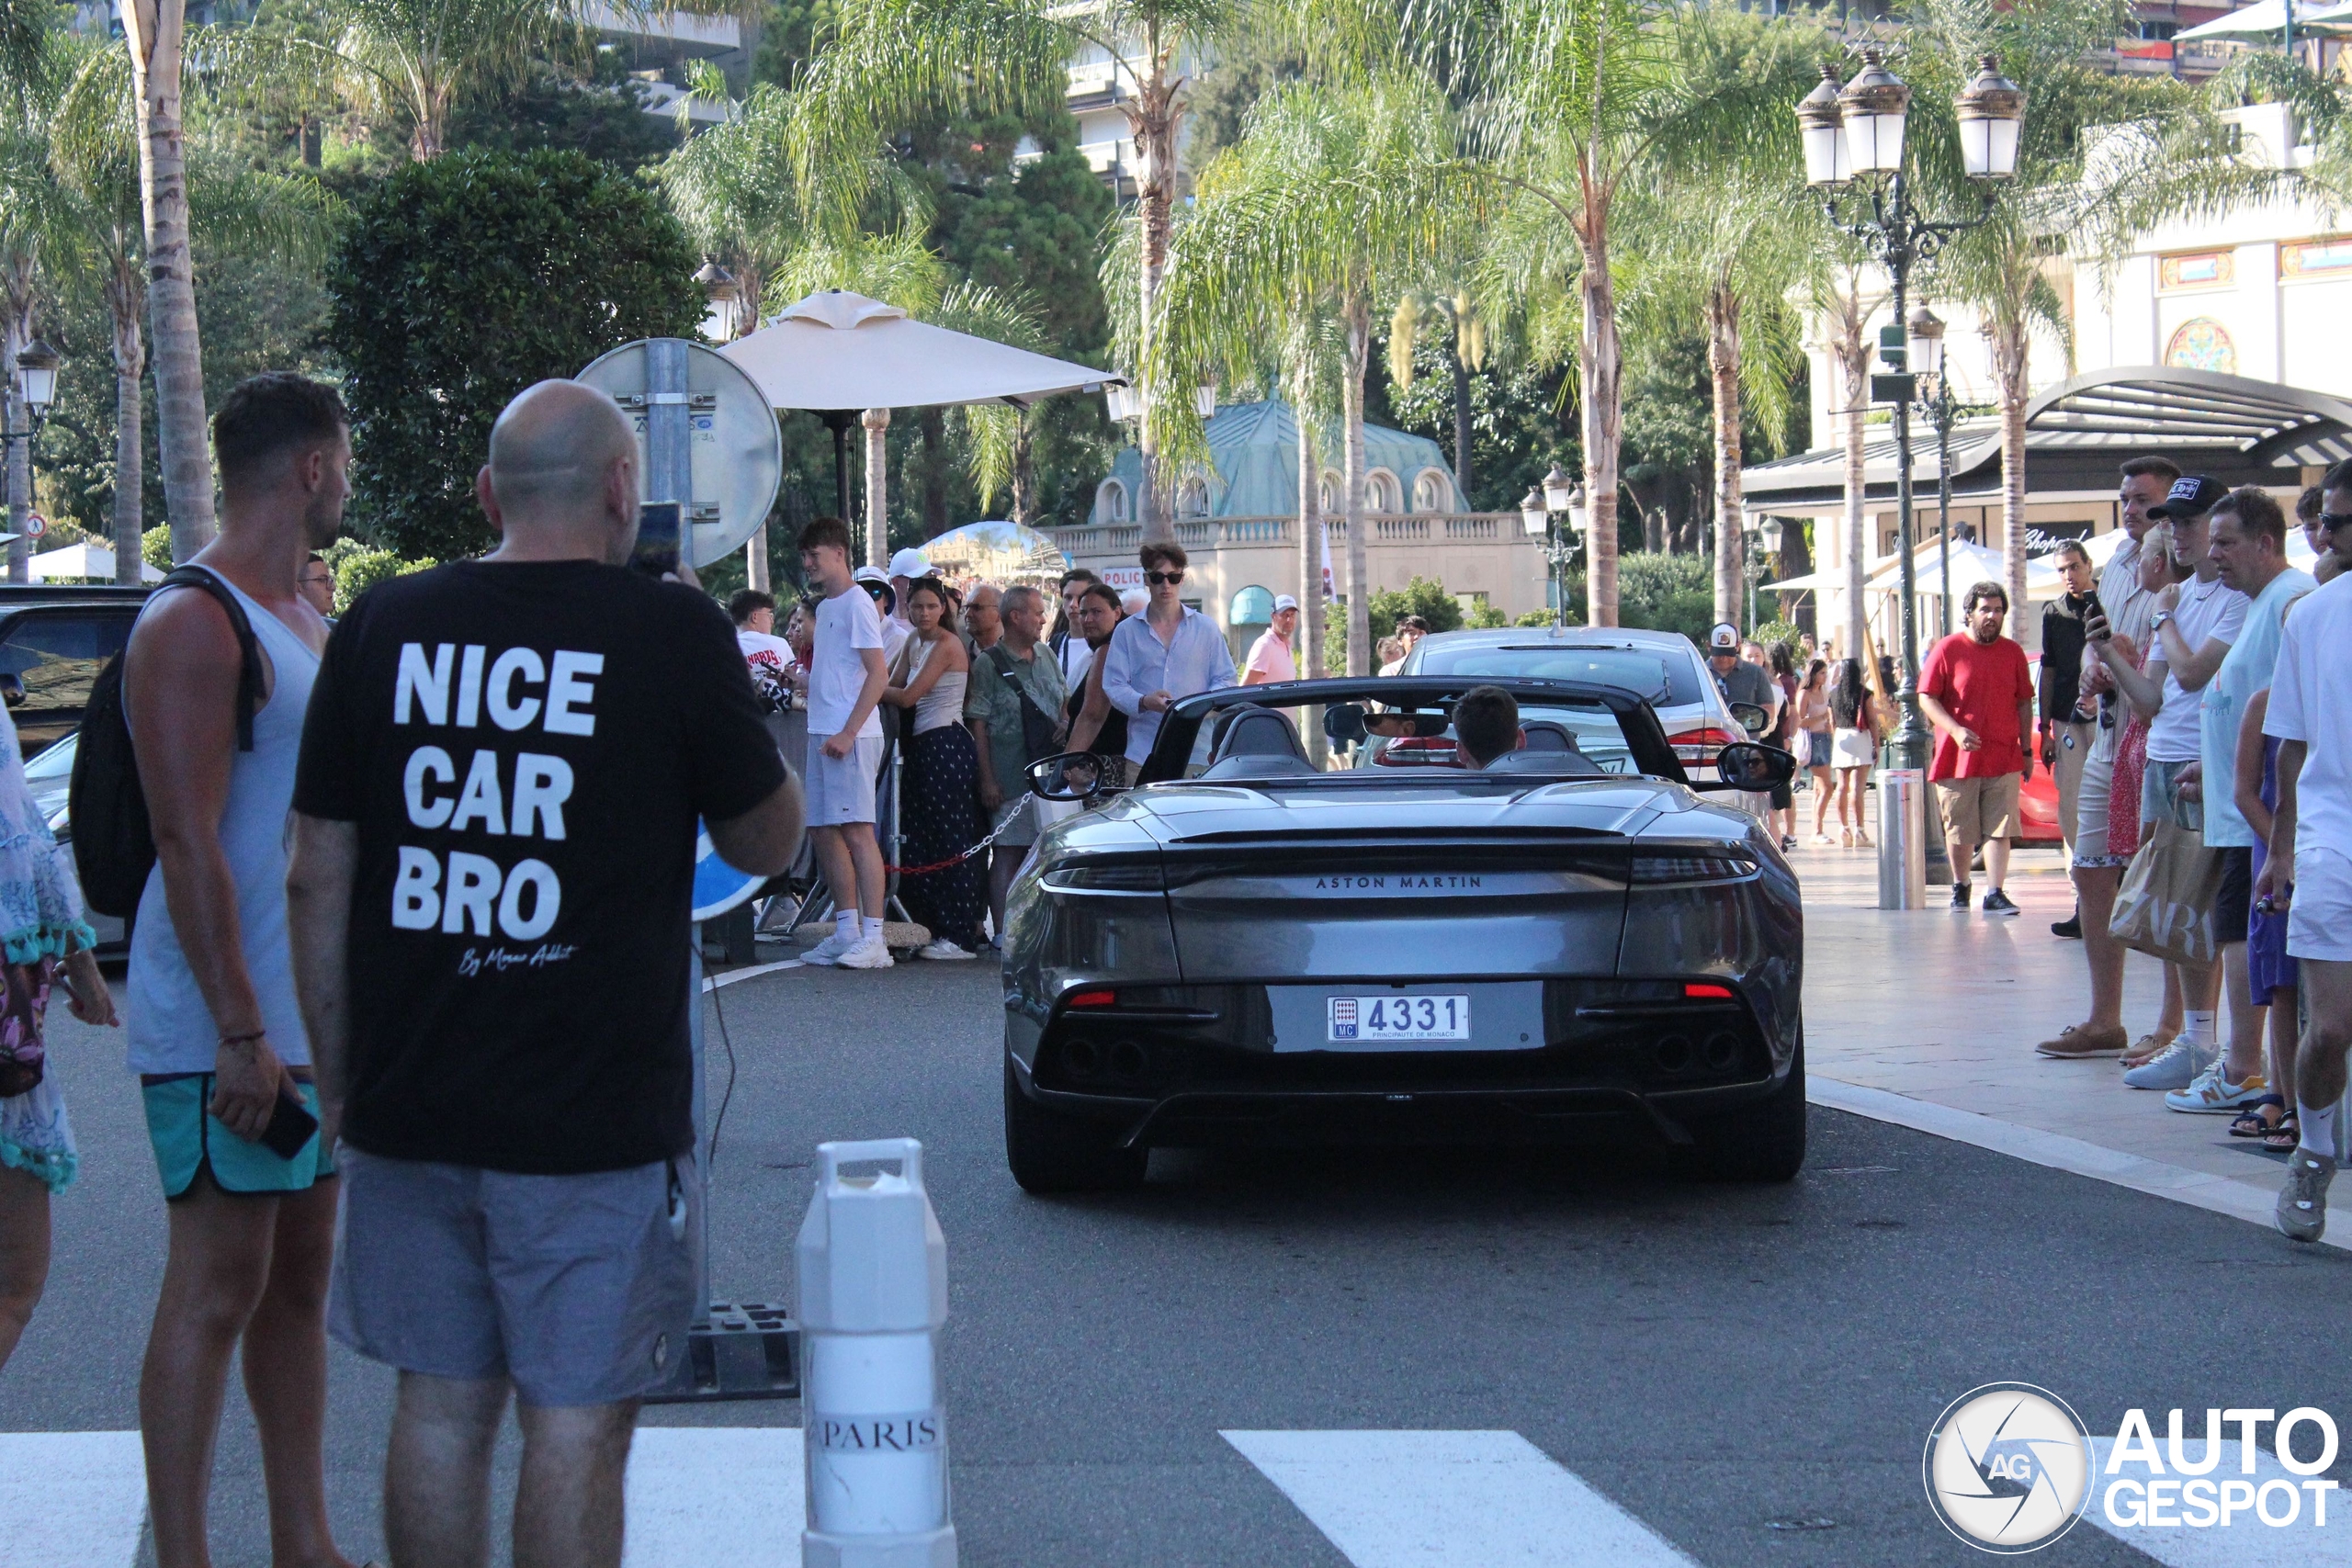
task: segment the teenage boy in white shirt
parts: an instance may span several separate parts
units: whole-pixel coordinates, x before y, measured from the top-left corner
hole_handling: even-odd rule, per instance
[[[818,517],[804,528],[797,541],[805,580],[825,597],[818,608],[808,688],[807,823],[814,852],[836,902],[835,932],[802,955],[808,964],[880,970],[894,964],[882,937],[886,874],[876,831],[876,782],[884,742],[876,705],[888,683],[882,621],[874,601],[854,580],[848,528],[837,518]]]

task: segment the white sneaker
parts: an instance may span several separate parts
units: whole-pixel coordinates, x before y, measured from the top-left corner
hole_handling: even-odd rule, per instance
[[[834,966],[843,955],[858,943],[858,937],[846,934],[837,926],[834,932],[803,953],[802,960],[805,964],[825,966]]]
[[[944,937],[933,940],[918,952],[917,956],[932,961],[970,961],[977,957],[975,953]]]
[[[2124,1074],[2126,1086],[2137,1089],[2186,1090],[2220,1054],[2218,1044],[2209,1047],[2194,1043],[2185,1036],[2176,1038],[2162,1054]]]
[[[2218,1057],[2185,1089],[2165,1093],[2165,1105],[2172,1111],[2191,1113],[2223,1113],[2234,1111],[2264,1094],[2266,1084],[2261,1074],[2251,1075],[2245,1084],[2227,1081],[2224,1058]]]
[[[877,934],[850,946],[831,962],[837,966],[856,969],[876,970],[893,967],[894,962],[883,937]]]

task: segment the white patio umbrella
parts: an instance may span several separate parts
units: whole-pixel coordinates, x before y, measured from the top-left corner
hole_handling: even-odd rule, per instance
[[[2282,37],[2288,14],[2285,0],[2256,0],[2256,3],[2176,34],[2175,40],[2218,40],[2259,43],[2278,41]],[[2352,37],[2352,0],[2293,0],[2292,22],[2298,35]]]
[[[867,514],[873,520],[884,517],[882,445],[891,408],[952,406],[998,400],[1023,407],[1042,398],[1071,391],[1092,392],[1128,384],[1122,377],[913,320],[901,309],[842,289],[814,293],[783,310],[765,327],[725,345],[720,351],[746,371],[776,408],[819,412],[835,434],[839,500],[844,517],[849,510],[845,434],[854,416],[868,433]],[[888,562],[885,529],[868,528],[868,559],[877,567]]]
[[[82,543],[32,555],[28,565],[31,581],[88,580],[106,582],[114,581],[117,561],[113,550],[104,546]],[[165,574],[141,561],[141,581],[160,582]]]

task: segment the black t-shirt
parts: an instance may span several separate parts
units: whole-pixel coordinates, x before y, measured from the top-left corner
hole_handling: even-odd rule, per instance
[[[594,561],[459,563],[384,582],[361,598],[333,631],[309,707],[294,802],[300,813],[358,825],[349,941],[350,1082],[342,1133],[356,1148],[385,1156],[548,1175],[624,1168],[678,1155],[693,1143],[688,1007],[692,876],[698,816],[723,820],[756,807],[786,776],[728,617],[702,593]]]

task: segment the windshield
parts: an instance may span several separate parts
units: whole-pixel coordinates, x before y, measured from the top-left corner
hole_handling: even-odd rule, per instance
[[[1416,673],[1446,676],[1514,676],[1570,680],[1613,685],[1637,692],[1656,706],[1681,706],[1702,701],[1690,660],[1670,653],[1663,655],[1638,649],[1551,644],[1532,644],[1497,647],[1424,646]]]

